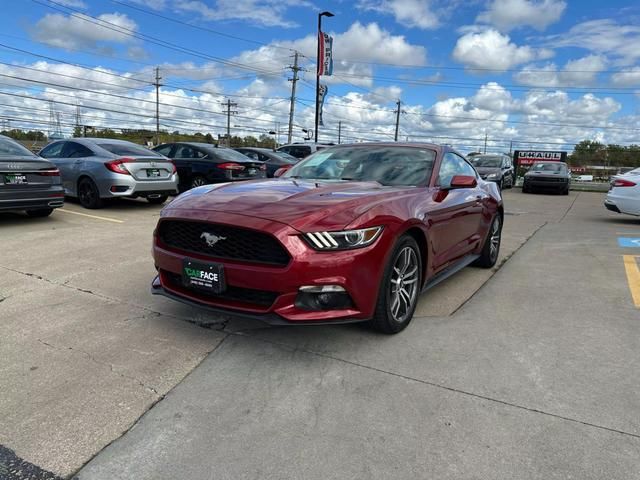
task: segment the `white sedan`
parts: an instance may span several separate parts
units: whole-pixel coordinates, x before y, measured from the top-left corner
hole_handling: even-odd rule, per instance
[[[640,216],[640,167],[624,174],[613,177],[611,182],[611,186],[604,203],[605,207],[609,210],[626,214]]]

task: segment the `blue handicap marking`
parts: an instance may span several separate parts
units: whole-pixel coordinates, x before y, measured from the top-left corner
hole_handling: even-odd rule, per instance
[[[620,247],[633,247],[640,248],[640,238],[632,238],[618,237],[618,242]]]

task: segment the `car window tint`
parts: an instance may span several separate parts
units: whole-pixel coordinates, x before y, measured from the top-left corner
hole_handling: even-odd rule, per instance
[[[67,158],[78,158],[89,157],[94,155],[92,151],[88,148],[78,143],[74,142],[66,142],[62,152],[62,157]]]
[[[40,156],[47,158],[59,158],[60,156],[65,142],[57,142],[47,146],[40,152]]]
[[[129,143],[109,143],[95,142],[98,146],[116,155],[127,156],[159,156],[159,154],[151,150],[141,146]]]
[[[169,145],[162,146],[155,149],[153,150],[156,152],[160,154],[168,157],[170,155],[173,145],[169,144]]]
[[[187,145],[178,145],[174,154],[175,159],[176,158],[183,159],[189,159],[196,158],[195,155],[195,150],[191,147]]]
[[[248,157],[249,158],[256,160],[260,159],[259,158],[259,154],[257,152],[251,151],[243,151],[239,152],[241,153]]]
[[[311,154],[311,147],[302,145],[298,146],[299,145],[283,147],[281,151],[283,151],[297,158],[304,158]]]
[[[32,157],[35,155],[25,147],[14,141],[4,138],[0,138],[0,157],[9,156],[28,156]]]
[[[457,175],[476,176],[476,173],[473,167],[461,157],[451,152],[447,152],[442,161],[438,177],[438,185],[446,188],[450,186],[452,177]]]

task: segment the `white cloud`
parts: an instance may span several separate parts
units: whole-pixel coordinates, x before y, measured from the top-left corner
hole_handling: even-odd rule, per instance
[[[67,7],[81,9],[86,9],[87,5],[84,1],[80,0],[58,0],[57,3]]]
[[[547,37],[547,43],[551,48],[572,47],[586,49],[600,54],[604,54],[611,58],[615,59],[617,64],[630,65],[640,58],[640,25],[634,24],[620,24],[611,19],[603,19],[578,23],[565,33]]]
[[[374,69],[365,62],[388,63],[414,65],[426,65],[426,48],[409,43],[404,36],[393,35],[388,31],[383,29],[375,23],[364,25],[356,21],[346,32],[334,34],[333,50],[334,54],[334,76],[322,78],[326,83],[339,83],[345,81],[341,79],[342,75],[348,82],[362,86],[371,86],[372,82],[371,76]],[[279,42],[275,45],[266,46],[244,52],[231,60],[239,63],[248,64],[260,69],[273,70],[273,65],[282,65],[291,61],[292,50],[296,50],[309,59],[315,59],[316,53],[316,35],[309,35],[301,39]],[[281,76],[282,68],[274,76]],[[350,61],[357,59],[357,63]]]
[[[167,0],[128,0],[130,3],[139,4],[154,10],[163,10],[167,4]]]
[[[297,26],[295,22],[286,19],[285,16],[288,10],[293,7],[306,8],[313,8],[312,4],[306,0],[216,0],[214,7],[202,0],[174,0],[173,8],[179,12],[191,12],[199,14],[205,20],[213,21],[230,20],[242,20],[259,25],[271,27],[275,26],[289,28]]]
[[[579,59],[568,61],[562,69],[558,69],[555,63],[549,63],[542,67],[536,67],[534,64],[525,66],[521,71],[517,73],[514,77],[519,83],[526,85],[545,87],[552,87],[565,86],[578,87],[592,85],[596,79],[598,74],[606,68],[608,62],[604,56],[598,55],[590,55]]]
[[[74,16],[66,16],[59,14],[48,14],[36,23],[31,35],[37,40],[53,46],[69,50],[78,49],[95,49],[106,42],[121,43],[128,43],[133,41],[133,37],[125,31],[118,29],[137,30],[137,24],[125,14],[113,13],[98,15],[97,19],[115,25],[99,25],[92,19],[81,14]]]
[[[394,16],[396,21],[402,25],[411,28],[432,29],[437,28],[440,24],[438,16],[432,9],[431,0],[360,0],[357,4],[358,8],[384,14],[390,14]]]
[[[566,2],[562,0],[492,0],[485,11],[478,15],[477,21],[492,24],[502,31],[507,31],[524,26],[530,26],[538,30],[543,30],[549,25],[559,20],[566,7]]]
[[[553,52],[547,49],[538,49],[528,46],[519,46],[511,42],[510,37],[492,29],[481,31],[472,31],[459,38],[453,52],[453,59],[471,68],[500,70],[509,69],[515,66],[535,60],[548,58],[552,56]]]
[[[613,74],[611,77],[612,82],[617,86],[626,87],[640,86],[640,66],[638,66],[633,68]]]

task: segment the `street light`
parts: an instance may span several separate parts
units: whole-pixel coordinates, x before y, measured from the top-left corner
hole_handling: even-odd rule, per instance
[[[315,130],[314,139],[317,144],[318,137],[319,109],[319,98],[320,66],[320,46],[321,24],[323,16],[329,17],[333,17],[335,15],[329,11],[325,11],[318,14],[318,21],[317,44],[316,86],[315,105]]]

